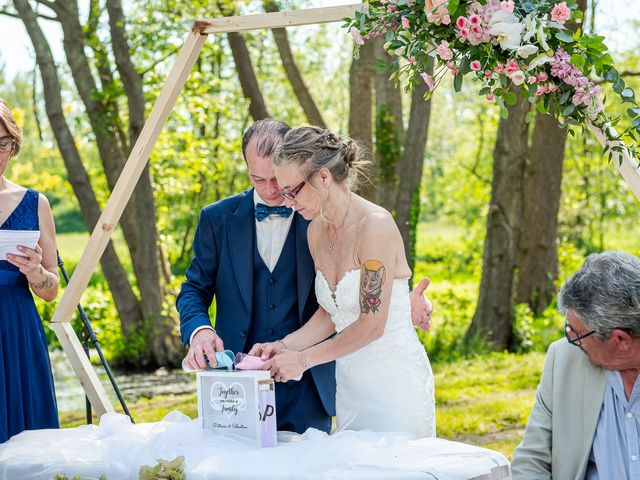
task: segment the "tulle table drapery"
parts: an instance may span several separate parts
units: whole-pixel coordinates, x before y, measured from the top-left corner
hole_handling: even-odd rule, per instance
[[[343,431],[330,435],[312,428],[302,435],[280,431],[278,447],[259,449],[251,441],[238,437],[216,435],[202,429],[198,420],[194,420],[175,410],[159,422],[133,425],[125,415],[110,413],[103,415],[99,426],[89,425],[58,430],[25,431],[0,446],[0,480],[29,480],[53,478],[54,474],[78,475],[84,479],[99,478],[102,474],[109,480],[137,479],[139,468],[144,465],[155,465],[158,459],[171,460],[181,455],[186,457],[186,480],[213,479],[374,479],[510,480],[509,463],[500,453],[482,448],[436,438],[416,439],[408,434],[365,431]]]

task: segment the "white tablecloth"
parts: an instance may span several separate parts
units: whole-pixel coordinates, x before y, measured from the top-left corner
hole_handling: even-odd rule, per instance
[[[363,431],[344,431],[330,435],[310,428],[305,434],[279,433],[279,447],[260,449],[247,439],[217,435],[202,429],[198,420],[192,420],[179,412],[173,412],[160,422],[132,425],[126,416],[113,413],[104,415],[99,426],[88,425],[69,429],[29,431],[19,434],[0,446],[0,480],[52,479],[55,474],[79,475],[84,479],[98,479],[102,474],[109,480],[137,479],[140,465],[153,465],[160,459],[172,460],[180,455],[186,456],[186,480],[209,479],[378,479],[503,480],[510,479],[508,460],[500,453],[482,448],[441,439],[416,439],[406,434]]]

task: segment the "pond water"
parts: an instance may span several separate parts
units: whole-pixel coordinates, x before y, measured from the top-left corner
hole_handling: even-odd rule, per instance
[[[184,373],[181,369],[171,370],[160,368],[154,372],[133,374],[119,372],[112,368],[116,382],[127,403],[132,402],[143,397],[149,398],[159,394],[175,394],[192,393],[196,391],[195,374]],[[83,389],[63,351],[54,351],[50,354],[59,412],[65,412],[85,409],[85,398]],[[113,406],[119,403],[110,381],[101,365],[95,369]]]

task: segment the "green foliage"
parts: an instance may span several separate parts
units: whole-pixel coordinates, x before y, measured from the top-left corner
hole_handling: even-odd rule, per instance
[[[184,467],[185,467],[184,456],[179,456],[171,461],[158,459],[158,464],[152,467],[146,466],[141,467],[139,471],[139,480],[161,480],[165,479],[172,480],[185,480]]]

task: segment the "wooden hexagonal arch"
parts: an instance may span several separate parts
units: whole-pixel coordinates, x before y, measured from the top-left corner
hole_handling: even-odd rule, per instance
[[[363,7],[363,3],[339,6],[221,18],[196,21],[187,37],[163,88],[136,142],[117,182],[52,318],[51,327],[57,335],[64,350],[93,407],[99,416],[114,410],[96,373],[86,356],[69,321],[98,263],[148,160],[160,134],[191,71],[209,34],[216,34],[334,22],[353,16],[356,11]],[[614,163],[640,201],[640,175],[639,170],[627,153],[614,154]],[[592,128],[600,143],[604,145],[605,139],[599,130]]]

